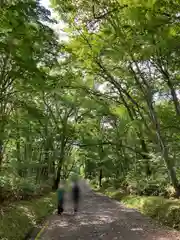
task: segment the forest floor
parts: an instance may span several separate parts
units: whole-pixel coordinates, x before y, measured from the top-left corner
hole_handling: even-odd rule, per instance
[[[160,226],[156,222],[133,209],[127,208],[121,203],[101,194],[93,192],[86,183],[81,183],[82,193],[81,205],[79,211],[76,216],[73,215],[72,210],[72,204],[70,200],[70,196],[67,196],[65,210],[64,214],[59,217],[56,213],[47,219],[46,223],[41,227],[41,231],[37,230],[34,232],[32,239],[51,240],[49,239],[58,240],[60,239],[65,240],[96,240],[100,239],[107,240],[119,239],[130,240],[175,240],[180,239],[180,232]]]

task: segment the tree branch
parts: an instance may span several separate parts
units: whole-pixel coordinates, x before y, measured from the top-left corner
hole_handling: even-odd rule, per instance
[[[94,143],[84,144],[72,144],[81,148],[83,147],[98,146],[106,145],[119,146],[123,148],[129,149],[130,150],[135,153],[139,154],[141,157],[144,157],[145,153],[143,153],[140,151],[136,150],[129,146],[121,144],[120,146],[118,143],[116,143],[107,141],[107,142]]]

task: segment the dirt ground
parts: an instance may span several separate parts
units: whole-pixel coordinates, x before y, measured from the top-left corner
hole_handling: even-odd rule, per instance
[[[72,203],[70,197],[71,196],[67,196],[66,201],[65,211],[63,215],[59,217],[55,212],[48,220],[47,218],[46,226],[39,239],[44,240],[60,240],[58,239],[67,240],[96,240],[100,239],[107,240],[116,240],[114,239],[123,240],[155,240],[175,240],[180,239],[180,232],[175,231],[160,226],[152,220],[142,215],[138,212],[136,210],[127,208],[122,204],[103,195],[95,193],[88,188],[88,184],[83,181],[81,182],[82,196],[79,212],[75,217],[73,214]],[[38,238],[30,238],[32,239],[36,239]]]

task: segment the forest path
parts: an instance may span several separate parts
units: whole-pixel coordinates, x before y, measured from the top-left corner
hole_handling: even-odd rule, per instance
[[[103,195],[95,193],[91,190],[85,182],[81,182],[81,186],[83,194],[79,211],[75,217],[72,213],[72,205],[69,198],[67,201],[68,203],[65,207],[65,213],[61,216],[54,214],[48,219],[47,224],[40,237],[34,239],[49,240],[60,240],[58,239],[67,240],[99,240],[97,239],[110,240],[120,239],[129,240],[175,240],[180,239],[180,232],[178,232],[157,226],[157,224],[148,218],[142,215],[138,212],[136,210],[127,208],[122,204]]]

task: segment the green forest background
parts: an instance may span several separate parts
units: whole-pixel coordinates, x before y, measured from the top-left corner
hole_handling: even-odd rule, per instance
[[[179,100],[180,92],[180,9],[178,0],[108,0],[79,0],[75,1],[51,0],[51,7],[56,15],[56,19],[51,18],[49,10],[40,5],[39,1],[29,0],[7,0],[0,3],[0,153],[0,201],[3,202],[29,198],[47,193],[56,188],[60,179],[67,179],[74,173],[91,180],[93,184],[101,186],[112,186],[123,189],[130,194],[172,197],[179,197],[180,193],[179,179],[180,175],[180,104]],[[53,27],[61,20],[64,24],[64,31],[69,40],[62,40],[58,28],[54,32]]]

